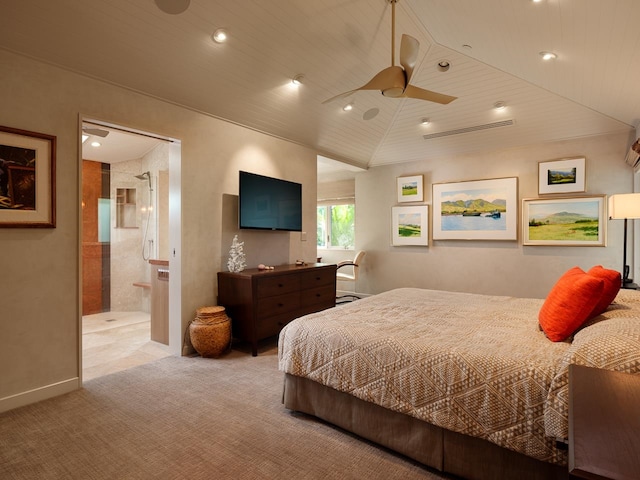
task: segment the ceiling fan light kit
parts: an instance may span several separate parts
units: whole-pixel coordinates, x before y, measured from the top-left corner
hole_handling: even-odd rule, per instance
[[[458,97],[451,96],[431,91],[409,84],[418,58],[419,42],[414,38],[404,33],[401,38],[400,53],[400,65],[395,65],[395,7],[398,0],[386,0],[392,5],[391,66],[384,69],[378,73],[366,84],[360,87],[325,100],[323,104],[337,99],[346,97],[360,90],[379,90],[383,96],[393,98],[410,98],[428,101],[441,104],[448,104]]]

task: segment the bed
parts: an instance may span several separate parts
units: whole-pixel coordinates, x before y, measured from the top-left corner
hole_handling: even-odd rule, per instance
[[[567,340],[551,342],[539,326],[538,314],[546,300],[401,288],[297,319],[286,326],[279,336],[279,367],[285,376],[283,402],[287,409],[311,414],[436,469],[472,479],[505,478],[538,479],[567,478],[568,398],[568,365],[573,363],[633,373],[640,373],[640,291],[621,290],[604,312],[590,319]]]

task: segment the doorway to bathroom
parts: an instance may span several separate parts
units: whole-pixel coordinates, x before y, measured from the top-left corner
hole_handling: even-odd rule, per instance
[[[169,343],[169,287],[170,176],[171,166],[179,165],[179,142],[144,132],[138,132],[119,126],[83,119],[82,124],[82,325],[82,377],[87,380],[152,361],[173,354]],[[156,284],[160,277],[165,285]]]

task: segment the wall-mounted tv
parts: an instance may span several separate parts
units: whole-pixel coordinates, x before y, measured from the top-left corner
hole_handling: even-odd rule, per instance
[[[242,171],[239,171],[239,229],[255,229],[289,231],[302,231],[302,184]]]

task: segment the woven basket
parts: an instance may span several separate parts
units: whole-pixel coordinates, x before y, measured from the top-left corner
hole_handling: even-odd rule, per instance
[[[230,348],[232,336],[231,333],[231,321],[225,312],[225,308],[220,306],[213,306],[211,307],[203,307],[197,309],[195,318],[189,327],[191,343],[197,352],[203,357],[217,357],[221,355]]]

